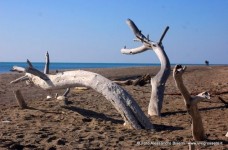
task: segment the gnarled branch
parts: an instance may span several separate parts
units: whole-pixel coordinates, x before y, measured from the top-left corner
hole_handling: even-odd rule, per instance
[[[208,92],[204,92],[199,94],[196,96],[191,96],[188,91],[183,82],[182,76],[186,69],[186,67],[182,67],[181,65],[176,65],[173,71],[173,75],[176,85],[180,91],[182,96],[184,97],[184,100],[186,108],[188,112],[192,119],[192,126],[191,124],[192,129],[192,133],[194,140],[199,141],[201,141],[205,139],[205,135],[203,126],[202,119],[197,106],[197,103],[206,98],[208,99],[210,98],[210,94]]]
[[[132,20],[128,19],[126,22],[132,30],[137,39],[135,40],[140,41],[141,41],[143,45],[137,48],[130,49],[126,49],[126,48],[121,49],[121,53],[126,54],[135,54],[143,52],[151,49],[155,52],[159,59],[161,63],[161,68],[160,70],[155,77],[151,78],[151,84],[152,88],[150,101],[148,110],[148,114],[152,116],[152,115],[156,115],[160,116],[161,112],[164,94],[165,86],[165,84],[168,78],[171,69],[169,60],[164,50],[164,48],[162,44],[162,41],[169,28],[167,26],[161,37],[158,43],[150,41],[149,36],[145,37],[137,27]]]

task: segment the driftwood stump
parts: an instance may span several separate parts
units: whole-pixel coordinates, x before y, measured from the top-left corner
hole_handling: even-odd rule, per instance
[[[161,63],[161,68],[159,72],[158,72],[156,76],[151,78],[151,84],[152,88],[150,101],[149,103],[148,114],[152,116],[153,115],[155,115],[160,116],[162,107],[164,92],[165,88],[165,84],[169,76],[170,72],[171,69],[170,64],[168,57],[165,52],[163,46],[162,41],[165,35],[169,28],[167,26],[161,37],[159,41],[160,42],[154,42],[149,39],[149,36],[145,37],[137,27],[132,20],[128,19],[126,22],[132,30],[136,37],[135,41],[139,41],[143,43],[143,45],[137,48],[130,49],[124,48],[120,51],[124,54],[135,54],[143,52],[147,50],[151,50],[151,49],[155,52],[159,59]]]
[[[26,103],[25,102],[23,97],[20,91],[21,90],[18,90],[14,91],[14,94],[18,104],[21,109],[25,109],[28,108]]]
[[[205,135],[203,126],[202,119],[197,106],[197,103],[205,99],[210,99],[210,95],[208,92],[204,92],[199,94],[195,96],[190,96],[189,92],[188,91],[183,82],[182,76],[186,69],[186,67],[182,67],[181,65],[176,65],[173,71],[173,75],[176,85],[180,91],[182,96],[183,96],[186,108],[188,112],[192,119],[192,123],[191,126],[193,138],[196,141],[201,141],[205,140],[206,136]]]

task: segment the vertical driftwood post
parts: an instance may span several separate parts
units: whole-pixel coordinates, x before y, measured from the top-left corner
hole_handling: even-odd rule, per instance
[[[48,51],[47,50],[45,57],[45,61],[44,74],[49,74],[49,71],[50,59]],[[66,95],[69,93],[70,89],[71,88],[67,88],[66,93],[67,91]],[[67,103],[67,99],[65,95],[65,98],[64,103]],[[47,98],[48,99],[52,97],[53,96],[48,95]]]
[[[45,57],[45,63],[44,70],[44,74],[49,74],[49,65],[50,63],[49,54],[47,50]],[[52,98],[51,93],[51,91],[49,91],[47,92],[51,95],[48,95],[46,99],[47,99],[47,100]]]
[[[136,37],[135,41],[139,41],[143,43],[144,44],[140,47],[132,49],[128,49],[124,48],[120,51],[124,54],[135,54],[143,52],[147,50],[151,49],[155,52],[159,59],[161,63],[161,68],[159,72],[158,72],[156,76],[151,78],[151,83],[152,89],[151,96],[149,104],[148,113],[150,116],[155,115],[160,116],[162,107],[164,92],[165,88],[165,84],[169,76],[171,68],[170,67],[170,63],[168,57],[165,52],[163,46],[162,41],[165,35],[169,28],[170,27],[166,27],[166,28],[162,35],[160,39],[157,43],[150,40],[148,35],[146,38],[137,27],[132,20],[128,19],[127,23],[134,33]]]
[[[183,96],[186,108],[188,112],[192,119],[191,130],[192,128],[192,133],[194,140],[199,141],[205,140],[204,128],[203,127],[202,119],[197,106],[197,103],[206,98],[209,99],[210,99],[210,95],[208,92],[204,92],[199,94],[195,96],[190,96],[189,92],[188,91],[183,82],[182,76],[186,69],[186,67],[182,67],[181,65],[176,65],[173,71],[173,75],[176,85],[180,91],[182,96]]]
[[[22,95],[20,91],[21,90],[18,90],[14,91],[14,94],[18,104],[21,109],[26,109],[27,108],[27,104],[26,104]]]
[[[106,99],[112,103],[112,104],[121,115],[125,122],[124,124],[136,129],[153,129],[153,126],[148,117],[146,116],[137,103],[126,91],[115,83],[104,77],[96,73],[80,70],[62,72],[61,74],[52,75],[43,73],[36,69],[31,67],[25,69],[25,68],[14,66],[12,70],[15,71],[22,71],[26,73],[25,77],[27,77],[31,82],[45,90],[54,89],[60,89],[68,87],[73,87],[81,85],[84,86],[89,87],[102,94]],[[16,83],[21,80],[17,79],[10,83]],[[67,95],[67,93],[63,95]]]
[[[46,54],[45,65],[44,72],[45,74],[49,74],[49,66],[50,60],[49,59],[49,55],[48,50]]]

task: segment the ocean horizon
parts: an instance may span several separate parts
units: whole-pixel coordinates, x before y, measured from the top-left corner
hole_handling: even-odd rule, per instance
[[[51,71],[52,70],[65,70],[80,69],[97,68],[118,68],[131,67],[135,67],[152,66],[159,66],[160,64],[141,63],[79,63],[61,62],[52,62],[49,67]],[[0,62],[0,73],[9,73],[13,66],[17,66],[26,68],[29,65],[25,62]],[[32,64],[34,67],[35,68],[41,71],[43,71],[45,66],[45,63],[43,62],[33,62]]]
[[[155,66],[160,66],[160,64],[144,63],[75,63],[65,62],[67,63],[61,62],[52,62],[49,67],[51,71],[52,70],[66,70],[79,69],[98,68],[119,68],[134,67],[138,67]],[[29,65],[25,62],[0,62],[0,73],[9,73],[13,66],[17,66],[26,68]],[[36,62],[32,63],[35,68],[41,71],[45,70],[44,69],[45,63],[43,62]],[[200,65],[198,66],[206,65],[204,64],[182,64],[184,65],[191,66],[195,66]],[[223,64],[212,64],[212,66],[219,65],[225,65]],[[172,64],[172,66],[174,65],[176,64]]]

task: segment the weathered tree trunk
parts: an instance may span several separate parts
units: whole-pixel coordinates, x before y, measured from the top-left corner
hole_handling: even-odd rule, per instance
[[[49,57],[49,53],[47,51],[46,55],[45,64],[44,70],[44,74],[49,74],[49,66],[50,62]]]
[[[182,76],[186,68],[185,66],[184,68],[180,65],[176,65],[173,71],[173,75],[176,85],[180,91],[182,96],[184,97],[184,100],[186,108],[188,112],[192,119],[192,126],[191,124],[192,133],[194,140],[199,141],[205,140],[204,128],[203,127],[202,119],[197,106],[197,103],[206,98],[209,99],[210,97],[209,93],[205,92],[201,93],[196,96],[192,97],[189,93],[183,82]]]
[[[27,104],[26,104],[22,95],[20,91],[21,90],[18,90],[14,91],[14,94],[18,104],[21,109],[26,109],[27,108]]]
[[[72,71],[68,71],[60,73],[53,75],[44,74],[34,68],[30,67],[26,69],[22,69],[21,67],[14,67],[13,70],[20,70],[18,71],[24,70],[27,76],[31,82],[45,90],[52,89],[56,89],[74,87],[80,85],[84,86],[89,87],[102,94],[107,100],[111,102],[124,119],[125,124],[129,125],[133,128],[138,129],[153,129],[153,126],[147,117],[143,112],[134,99],[123,89],[115,83],[100,75],[95,73],[81,70]],[[12,83],[19,82],[17,80],[10,82]]]
[[[147,50],[151,49],[155,52],[159,59],[161,63],[161,68],[160,70],[155,77],[151,78],[151,83],[152,89],[150,101],[149,103],[148,114],[152,116],[153,115],[155,115],[160,116],[162,107],[164,92],[165,88],[165,84],[168,78],[171,69],[169,60],[164,50],[164,48],[162,44],[162,41],[165,35],[169,28],[169,27],[166,28],[160,39],[158,43],[153,42],[149,40],[149,37],[145,37],[137,27],[134,23],[134,22],[129,19],[128,18],[127,23],[130,27],[134,33],[137,39],[136,40],[136,41],[140,41],[144,44],[142,46],[137,48],[131,49],[127,49],[125,48],[120,51],[124,54],[135,54],[143,52]]]
[[[170,72],[170,63],[168,58],[165,52],[162,48],[158,46],[157,48],[153,49],[154,51],[157,55],[161,63],[161,68],[159,72],[157,73],[155,77],[151,78],[151,83],[152,89],[150,101],[148,110],[148,114],[151,115],[156,115],[160,116],[162,107],[163,100],[165,88],[165,84],[169,76]]]

